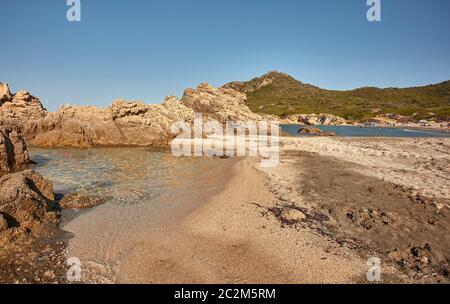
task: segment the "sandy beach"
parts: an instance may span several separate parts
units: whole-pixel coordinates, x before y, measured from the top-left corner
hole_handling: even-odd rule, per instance
[[[154,228],[135,223],[133,233],[125,236],[115,235],[113,240],[99,231],[100,238],[90,235],[83,237],[83,233],[105,225],[94,220],[99,209],[93,210],[90,214],[73,221],[64,227],[78,235],[69,243],[68,254],[79,257],[83,264],[84,278],[87,282],[118,283],[339,283],[363,281],[366,270],[365,261],[361,260],[356,254],[308,230],[283,228],[276,219],[268,214],[266,210],[271,207],[276,199],[266,186],[262,177],[247,159],[226,161],[230,163],[220,172],[229,178],[221,181],[222,191],[196,206],[194,210],[183,214],[177,222],[172,220],[170,225],[162,224]],[[104,257],[103,245],[106,237],[108,254]],[[114,229],[102,228],[109,233]],[[94,252],[91,245],[97,247]],[[133,248],[128,252],[124,248]]]
[[[154,301],[160,296],[170,302],[213,302],[233,299],[283,302],[289,298],[303,299],[310,284],[313,298],[338,295],[336,285],[345,285],[344,297],[358,299],[356,288],[373,297],[373,285],[408,285],[403,294],[415,298],[410,285],[450,285],[450,75],[450,1],[364,1],[242,1],[230,2],[174,1],[47,1],[3,0],[0,11],[4,36],[0,65],[0,285],[64,285],[67,289],[103,285],[107,294],[137,295],[136,288],[130,293],[118,285],[151,285],[141,290]],[[428,292],[417,291],[430,301]],[[75,294],[61,290],[65,296]]]
[[[168,174],[178,177],[169,181],[173,188],[150,200],[139,198],[147,184],[135,184],[135,178],[143,182],[150,176],[162,176],[154,161],[163,159],[166,164],[176,161],[169,155],[161,152],[151,162],[145,150],[100,150],[77,155],[75,149],[63,153],[73,155],[74,159],[63,167],[76,166],[81,159],[89,160],[94,154],[99,165],[103,163],[102,153],[115,164],[112,177],[120,191],[126,189],[137,198],[126,202],[112,201],[88,210],[64,212],[60,231],[49,238],[58,237],[57,248],[48,243],[24,243],[12,252],[23,252],[14,259],[6,251],[0,260],[5,265],[1,278],[6,282],[17,280],[67,283],[65,261],[73,256],[81,261],[82,282],[87,283],[375,283],[367,280],[368,259],[375,257],[381,259],[382,283],[425,283],[448,282],[450,240],[448,236],[450,209],[449,156],[450,140],[446,138],[405,138],[281,137],[280,160],[278,166],[262,169],[259,157],[231,158],[197,158],[177,160]],[[145,159],[148,163],[144,169],[141,164]],[[96,176],[87,175],[87,182]],[[134,167],[127,165],[131,159]]]
[[[269,169],[260,169],[258,158],[223,159],[210,175],[212,193],[205,191],[194,197],[170,197],[173,207],[160,209],[150,219],[134,206],[101,206],[69,221],[63,228],[74,235],[67,248],[67,256],[79,257],[83,266],[83,281],[97,283],[367,283],[367,259],[378,256],[383,264],[383,283],[414,282],[439,282],[447,280],[449,240],[447,234],[450,211],[448,169],[449,140],[445,139],[283,138],[279,166]]]

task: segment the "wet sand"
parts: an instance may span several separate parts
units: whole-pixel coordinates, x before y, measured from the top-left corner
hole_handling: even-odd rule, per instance
[[[110,201],[91,210],[83,211],[79,214],[72,214],[70,219],[64,222],[62,229],[74,235],[68,242],[67,257],[78,257],[82,261],[83,281],[99,283],[126,282],[131,280],[120,281],[124,269],[123,264],[128,263],[134,267],[141,268],[145,256],[151,253],[153,249],[148,247],[150,243],[150,237],[155,231],[164,230],[177,225],[202,202],[212,195],[220,191],[222,186],[225,182],[226,177],[218,173],[232,165],[232,160],[214,161],[204,160],[212,163],[203,167],[207,172],[200,172],[195,176],[190,176],[192,180],[169,191],[166,191],[152,199],[139,200],[123,202],[119,201]],[[161,233],[160,238],[166,237]]]
[[[175,220],[171,218],[152,226],[150,222],[141,222],[136,218],[125,231],[115,231],[113,222],[109,221],[111,214],[102,221],[98,221],[102,206],[66,225],[65,229],[73,232],[76,236],[69,244],[69,255],[78,257],[82,262],[84,281],[102,283],[334,283],[357,282],[364,279],[367,268],[365,261],[359,258],[356,254],[309,230],[288,230],[279,225],[275,218],[264,216],[266,208],[271,207],[275,199],[263,182],[262,178],[247,160],[226,160],[219,173],[226,178],[217,181],[223,190],[202,202],[198,199],[194,209],[179,213]]]
[[[48,227],[32,235],[17,235],[12,243],[4,244],[0,244],[0,284],[52,284],[66,281],[66,274],[67,270],[65,254],[66,242],[68,237],[64,232],[53,227]]]

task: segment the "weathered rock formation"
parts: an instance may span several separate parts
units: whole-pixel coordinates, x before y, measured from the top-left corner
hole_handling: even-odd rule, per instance
[[[286,118],[285,122],[289,124],[296,124],[298,123],[308,125],[329,125],[333,126],[342,125],[347,125],[347,121],[343,118],[334,115],[328,114],[294,114],[296,115],[291,115]]]
[[[46,147],[67,146],[83,147],[113,145],[165,146],[172,137],[170,130],[172,122],[180,120],[187,121],[192,120],[194,115],[193,111],[183,106],[181,102],[173,97],[169,97],[160,105],[145,104],[141,102],[126,102],[121,100],[113,102],[111,106],[101,108],[90,106],[63,106],[57,113],[50,113],[44,118],[25,128],[27,134],[34,135],[29,139],[33,145]]]
[[[179,121],[192,122],[195,113],[202,113],[206,119],[215,119],[221,122],[228,120],[240,121],[261,120],[260,116],[251,112],[245,104],[246,96],[232,89],[222,88],[217,89],[207,84],[201,84],[195,89],[187,89],[181,101],[172,96],[166,98],[162,104],[147,104],[140,102],[128,102],[121,100],[116,101],[107,107],[81,106],[64,106],[56,113],[47,113],[38,100],[25,91],[19,92],[14,95],[10,94],[7,86],[2,86],[2,93],[6,101],[0,105],[0,125],[9,126],[19,131],[27,142],[35,146],[50,147],[58,147],[67,146],[82,147],[116,145],[151,146],[166,146],[174,136],[171,129],[173,123]]]
[[[0,176],[6,173],[25,169],[30,166],[30,160],[26,145],[24,141],[18,134],[16,131],[8,132],[6,128],[0,127]]]
[[[4,83],[0,83],[0,124],[6,124],[11,125],[18,124],[24,121],[41,119],[46,116],[47,112],[42,105],[39,99],[33,96],[25,90],[19,91],[15,94],[11,94],[8,84]]]
[[[222,88],[215,88],[205,83],[199,85],[196,89],[186,89],[181,100],[184,105],[197,113],[202,113],[204,117],[205,117],[217,120],[222,123],[224,123],[228,120],[237,121],[257,121],[262,120],[260,116],[254,113],[245,105],[246,95],[230,88],[220,87]]]
[[[11,99],[12,97],[12,95],[9,89],[9,87],[7,83],[0,83],[0,104]]]
[[[25,142],[16,131],[0,125],[0,244],[6,244],[11,242],[15,236],[31,231],[38,225],[45,223],[57,223],[57,212],[51,211],[56,206],[54,200],[53,186],[51,182],[46,180],[39,174],[31,170],[20,171],[28,168],[31,163]]]
[[[51,210],[55,207],[54,202],[53,187],[51,182],[46,180],[38,173],[31,170],[26,170],[21,172],[6,175],[0,178],[0,213],[4,227],[7,222],[7,228],[18,228],[30,231],[34,229],[37,225],[45,223],[57,223],[57,214]]]

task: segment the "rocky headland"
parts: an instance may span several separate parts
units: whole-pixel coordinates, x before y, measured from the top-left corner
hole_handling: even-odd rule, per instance
[[[201,84],[195,89],[187,89],[181,99],[171,96],[167,97],[161,104],[146,104],[142,102],[128,102],[121,100],[114,101],[110,106],[104,107],[65,105],[56,112],[50,113],[44,108],[39,100],[25,91],[21,91],[15,94],[11,94],[7,84],[1,84],[0,124],[15,130],[31,145],[42,147],[80,147],[103,146],[152,146],[159,147],[166,146],[175,137],[171,130],[172,123],[180,121],[189,122],[193,120],[195,113],[202,113],[206,119],[215,119],[224,124],[227,119],[236,120],[261,120],[260,116],[251,112],[245,104],[246,95],[231,89],[221,88],[215,88],[207,84]]]

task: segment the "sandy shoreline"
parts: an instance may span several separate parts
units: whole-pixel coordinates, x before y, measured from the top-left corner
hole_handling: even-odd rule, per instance
[[[309,230],[292,230],[283,228],[275,218],[267,213],[267,209],[271,207],[276,199],[264,183],[263,178],[251,163],[256,159],[229,159],[222,162],[220,173],[223,177],[216,181],[218,192],[198,199],[194,207],[175,216],[172,209],[169,216],[163,215],[158,224],[140,221],[137,217],[127,219],[130,226],[126,231],[117,229],[121,224],[109,221],[112,212],[119,213],[127,212],[126,208],[106,211],[107,206],[101,206],[66,224],[63,228],[75,234],[75,238],[69,241],[67,256],[75,256],[81,260],[83,269],[83,281],[90,283],[347,283],[363,281],[367,270],[364,261],[344,247],[339,246]],[[110,215],[102,217],[106,213]]]
[[[281,164],[273,169],[260,170],[257,159],[248,158],[238,162],[233,168],[231,177],[223,191],[216,195],[188,216],[182,225],[175,230],[175,255],[169,258],[175,270],[180,256],[187,252],[190,257],[183,264],[185,270],[173,277],[164,272],[163,279],[156,282],[248,283],[366,283],[367,261],[370,257],[379,257],[383,264],[383,282],[448,282],[448,255],[450,244],[446,232],[449,228],[450,209],[449,166],[450,139],[324,138],[294,139],[285,137],[282,142]],[[291,222],[282,217],[284,210],[302,210],[306,219]]]
[[[142,204],[107,204],[85,211],[65,222],[61,229],[72,236],[57,258],[59,263],[51,280],[67,283],[61,276],[64,272],[61,264],[69,257],[78,257],[82,264],[82,281],[86,283],[371,283],[366,279],[368,258],[377,257],[382,261],[382,278],[384,283],[411,282],[448,282],[450,198],[449,167],[450,139],[380,138],[312,138],[281,138],[280,165],[269,169],[260,169],[258,158],[216,159],[192,189],[160,197],[150,205]],[[43,266],[52,270],[51,261]]]
[[[134,233],[131,237],[135,245],[113,268],[105,268],[103,263],[99,263],[91,256],[90,261],[84,264],[90,268],[92,275],[87,281],[97,282],[132,283],[343,283],[360,282],[364,280],[367,266],[356,254],[308,230],[292,230],[283,228],[274,217],[264,215],[266,209],[271,207],[275,199],[265,185],[262,178],[246,159],[237,161],[223,173],[229,176],[229,180],[224,183],[222,191],[207,200],[177,224],[151,229],[142,233]],[[69,254],[81,254],[75,250],[69,246]],[[116,238],[114,246],[122,246],[120,239]],[[86,258],[86,252],[80,258]],[[115,253],[110,251],[110,257]]]

